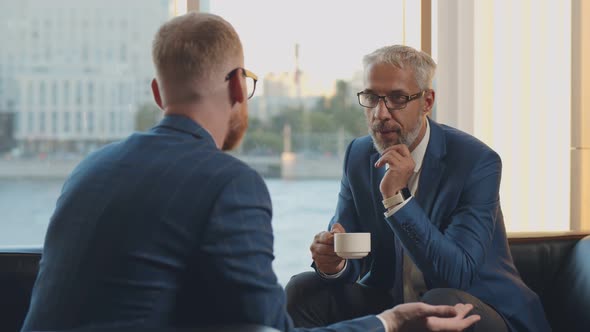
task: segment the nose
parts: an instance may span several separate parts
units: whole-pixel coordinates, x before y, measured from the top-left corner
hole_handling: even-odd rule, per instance
[[[373,109],[374,118],[382,121],[391,118],[391,115],[389,111],[385,105],[385,101],[381,98],[380,98],[378,103]]]

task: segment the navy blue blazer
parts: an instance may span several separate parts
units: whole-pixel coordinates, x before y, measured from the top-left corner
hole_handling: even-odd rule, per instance
[[[188,118],[180,116],[167,116],[149,132],[134,134],[120,142],[111,144],[90,155],[76,167],[65,183],[47,231],[39,273],[33,289],[31,304],[22,330],[62,330],[78,327],[193,327],[219,324],[250,323],[272,326],[280,330],[292,330],[292,322],[286,312],[284,292],[272,270],[273,250],[273,235],[271,225],[271,201],[265,183],[257,173],[241,161],[219,150],[208,132]],[[367,316],[317,331],[383,331],[383,326],[375,316]]]
[[[371,232],[372,253],[363,260],[349,260],[346,269],[337,281],[350,283],[358,281],[363,263],[369,272],[362,277],[361,283],[376,288],[391,289],[398,302],[403,301],[402,262],[404,249],[423,273],[428,288],[454,288],[468,292],[496,309],[504,318],[512,331],[529,331],[534,332],[551,331],[538,296],[523,283],[513,263],[509,249],[499,199],[499,189],[501,174],[501,159],[495,152],[474,137],[453,128],[438,124],[430,119],[430,139],[423,162],[417,193],[406,205],[389,218],[385,218],[379,185],[384,173],[384,167],[377,169],[373,166],[379,157],[369,136],[356,139],[348,147],[345,157],[343,175],[336,212],[330,223],[329,228],[336,222],[342,223],[347,232]]]

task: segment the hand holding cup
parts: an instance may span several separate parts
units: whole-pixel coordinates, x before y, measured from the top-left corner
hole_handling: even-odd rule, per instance
[[[343,226],[339,223],[335,223],[329,232],[325,231],[316,234],[310,248],[311,253],[317,269],[326,274],[334,274],[339,272],[344,268],[345,260],[337,255],[334,250],[334,235],[346,232]]]

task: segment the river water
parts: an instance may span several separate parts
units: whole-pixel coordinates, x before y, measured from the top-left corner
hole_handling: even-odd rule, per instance
[[[280,283],[284,286],[291,276],[297,273],[310,270],[311,257],[309,251],[309,246],[315,234],[326,228],[335,208],[339,186],[339,180],[297,180],[291,181],[267,178],[266,182],[270,192],[273,204],[273,226],[275,238],[275,259],[273,266]],[[64,180],[14,179],[0,179],[0,247],[15,246],[42,246],[46,228]]]

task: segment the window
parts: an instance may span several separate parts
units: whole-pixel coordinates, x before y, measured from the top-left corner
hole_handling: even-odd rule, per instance
[[[51,122],[52,130],[52,134],[57,134],[58,130],[58,114],[55,110],[53,113],[52,111],[52,118]]]
[[[69,133],[71,129],[70,130],[71,126],[70,112],[66,111],[65,111],[63,115],[63,127],[64,133]]]
[[[368,0],[361,3],[363,8],[373,8],[370,20],[359,16],[359,2],[335,0],[297,0],[279,1],[244,0],[202,1],[200,9],[222,15],[236,28],[244,45],[245,66],[260,77],[256,95],[249,101],[250,122],[248,134],[235,155],[249,163],[264,176],[273,200],[276,260],[275,270],[282,285],[294,274],[310,268],[308,246],[317,232],[325,229],[336,205],[344,150],[352,138],[368,133],[355,93],[363,87],[361,57],[383,45],[404,44],[420,48],[420,1],[392,0]],[[3,31],[17,44],[13,47],[0,47],[0,59],[11,59],[9,69],[0,72],[4,92],[14,81],[15,110],[20,116],[22,129],[15,134],[13,151],[20,151],[15,159],[32,167],[45,167],[39,160],[44,157],[60,161],[61,179],[42,180],[27,173],[27,167],[13,168],[12,173],[0,174],[0,209],[4,216],[0,222],[0,246],[41,245],[62,184],[69,171],[86,155],[104,144],[121,139],[136,129],[136,115],[144,105],[154,103],[148,89],[154,74],[151,58],[151,42],[156,29],[171,16],[170,8],[177,8],[183,0],[139,1],[64,0],[60,1],[5,1],[0,4]],[[558,0],[546,1],[539,5],[515,3],[508,0],[445,3],[445,8],[433,0],[433,53],[439,65],[436,119],[472,133],[496,149],[504,160],[502,199],[509,230],[538,230],[534,224],[515,227],[509,224],[521,217],[568,220],[568,215],[541,212],[552,204],[531,175],[517,171],[523,160],[542,171],[540,178],[557,190],[560,206],[568,205],[561,199],[569,195],[560,178],[547,178],[552,166],[568,171],[569,161],[560,164],[548,159],[544,148],[552,145],[532,143],[555,138],[559,159],[570,160],[564,149],[568,133],[567,117],[551,122],[553,115],[546,110],[569,112],[571,101],[564,91],[569,90],[568,50],[572,42],[569,19],[572,9]],[[540,208],[526,217],[519,210],[516,185],[526,188],[523,211]],[[449,19],[451,4],[467,7],[456,8],[456,16]],[[448,36],[452,22],[457,24],[456,36]],[[508,12],[505,22],[492,14]],[[544,128],[546,133],[556,133],[545,137],[534,128]],[[470,40],[457,33],[473,34]],[[545,222],[540,230],[550,229]],[[443,80],[460,82],[461,86]],[[539,7],[542,15],[531,7]],[[547,90],[551,83],[556,90]],[[519,136],[521,127],[526,134]]]
[[[75,111],[76,121],[76,125],[75,129],[76,133],[82,133],[82,129],[83,125],[82,120],[82,112],[78,112],[80,111],[76,112]]]
[[[126,104],[126,98],[128,97],[126,89],[125,84],[124,82],[119,82],[118,87],[118,91],[117,89],[118,95],[118,103],[121,107],[122,106]]]
[[[85,62],[89,60],[89,46],[86,44],[85,43],[82,47],[82,61]]]
[[[82,104],[82,83],[81,81],[77,81],[76,84],[76,97],[75,95],[76,101],[76,106],[81,106]]]
[[[118,113],[118,122],[117,120],[118,126],[118,132],[120,133],[124,132],[124,111],[122,111]]]
[[[26,97],[27,103],[27,107],[30,112],[32,108],[34,101],[34,93],[33,82],[31,81],[27,81]]]
[[[44,107],[46,104],[46,84],[43,80],[40,84],[39,89],[39,103],[41,107]]]
[[[58,83],[54,81],[51,86],[51,104],[53,107],[57,106],[58,102]]]
[[[45,134],[46,124],[46,113],[44,112],[40,112],[39,115],[39,132],[43,134],[44,132]]]
[[[94,131],[94,114],[93,112],[89,112],[87,116],[87,121],[88,129],[87,127],[88,133],[93,133]]]
[[[446,3],[444,8],[439,7],[445,18],[438,25],[439,64],[437,120],[473,134],[498,152],[503,162],[502,180],[500,193],[504,217],[508,231],[545,231],[568,230],[570,226],[570,162],[572,150],[571,140],[572,44],[580,42],[572,39],[571,2],[555,0],[531,3],[517,2],[506,0],[484,0]]]
[[[69,81],[64,81],[63,84],[63,99],[62,103],[64,106],[68,106],[70,102],[70,86]]]
[[[28,113],[27,111],[27,121],[28,129],[27,127],[28,133],[32,133],[34,129],[34,113],[29,111]]]
[[[24,128],[23,129],[24,121],[23,122],[25,115],[23,112],[19,112],[21,113],[17,113],[15,117],[15,122],[14,127],[16,131],[20,132],[21,136],[23,134]]]
[[[125,62],[127,61],[127,45],[124,43],[120,45],[120,61],[124,63]]]
[[[354,137],[367,135],[367,129],[362,109],[358,106],[356,94],[363,87],[362,56],[386,45],[406,43],[416,47],[420,47],[419,2],[407,1],[363,1],[363,8],[374,8],[368,21],[359,17],[359,4],[355,2],[298,0],[277,2],[269,1],[210,1],[207,9],[225,18],[236,28],[244,47],[246,67],[258,75],[259,83],[255,96],[250,100],[249,109],[251,119],[248,134],[236,155],[254,165],[265,177],[273,202],[273,225],[275,233],[275,269],[280,283],[285,284],[293,274],[310,269],[309,246],[315,234],[325,229],[334,212],[339,189],[343,155],[347,145]],[[403,26],[405,15],[407,24]]]
[[[116,125],[115,112],[110,112],[109,115],[110,115],[109,120],[109,125],[110,133],[113,134],[116,132]]]
[[[94,106],[95,101],[94,98],[94,83],[92,82],[88,82],[87,85],[87,97],[88,103],[90,106]]]
[[[112,83],[111,86],[111,105],[114,107],[120,104],[118,96],[119,96],[120,91],[118,91],[115,83]]]
[[[202,1],[202,8],[221,15],[234,24],[244,43],[247,67],[260,76],[257,95],[250,101],[251,128],[245,142],[235,155],[246,160],[270,160],[263,169],[275,206],[276,247],[279,277],[283,284],[292,273],[308,268],[306,245],[317,231],[324,229],[333,211],[339,184],[343,151],[351,138],[367,133],[362,113],[356,106],[354,91],[359,88],[362,56],[382,45],[406,42],[416,46],[419,21],[414,5],[408,2],[404,13],[403,0],[370,0],[364,5],[381,8],[373,13],[370,30],[381,32],[368,34],[358,19],[358,4],[339,1],[291,1],[281,4],[270,1]],[[0,48],[0,55],[13,56],[19,69],[12,74],[29,72],[42,63],[48,68],[38,77],[26,77],[22,83],[26,87],[18,98],[26,111],[28,130],[16,139],[16,145],[23,153],[23,159],[34,166],[41,153],[52,159],[66,158],[61,161],[72,169],[85,155],[103,144],[125,137],[135,129],[135,113],[142,105],[153,103],[149,85],[154,74],[151,59],[151,43],[156,29],[171,16],[170,8],[183,1],[163,1],[103,2],[99,0],[77,1],[70,0],[57,2],[3,2],[0,9],[10,21],[5,24],[11,36],[30,35],[26,38],[15,37],[20,47]],[[8,221],[21,225],[8,234],[0,231],[0,245],[40,244],[64,178],[69,173],[65,169],[62,179],[47,181],[41,190],[35,178],[20,180],[28,174],[12,174],[10,180],[0,180],[0,187],[21,193],[17,199],[29,203],[4,205],[4,197],[0,197],[0,208],[12,219]],[[301,202],[305,220],[309,220],[302,231],[290,232],[291,227],[301,227],[300,220],[295,220],[289,204],[297,200],[288,197],[307,197]],[[295,154],[301,163],[300,173],[281,172],[282,152]],[[46,44],[52,45],[51,62],[44,62]],[[48,42],[42,28],[47,21],[52,23]],[[32,26],[19,25],[23,12]],[[279,178],[295,175],[297,179],[286,183]],[[103,21],[103,29],[95,29],[93,23]],[[31,212],[26,206],[39,206],[39,212]],[[131,65],[126,63],[134,53],[138,55]],[[37,135],[35,128],[40,131],[45,126],[44,135]],[[326,40],[330,41],[330,52],[326,52]],[[403,27],[403,15],[410,24]],[[47,78],[61,83],[54,86]],[[297,241],[297,249],[288,247]]]

